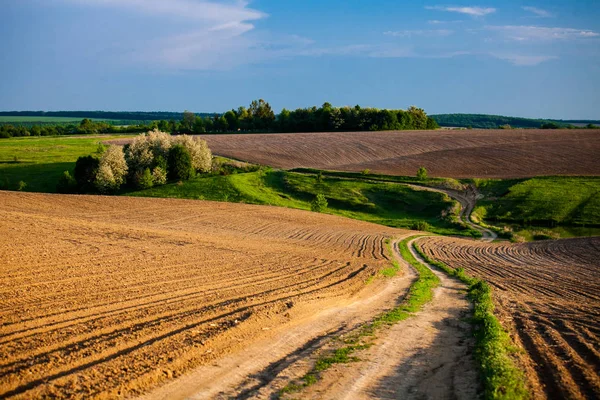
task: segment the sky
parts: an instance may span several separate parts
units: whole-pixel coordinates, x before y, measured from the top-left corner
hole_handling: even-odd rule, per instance
[[[543,118],[600,119],[600,0],[556,0],[455,2],[382,0],[257,0],[253,1],[175,0],[0,0],[0,55],[0,110],[98,110],[223,112],[263,97],[276,111],[324,104],[387,108],[423,107],[427,113],[480,113]]]

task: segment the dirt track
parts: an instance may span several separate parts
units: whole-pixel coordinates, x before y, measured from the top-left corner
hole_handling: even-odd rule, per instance
[[[180,375],[184,371],[211,363],[288,324],[292,325],[313,315],[315,310],[349,304],[368,278],[388,262],[383,245],[385,238],[403,231],[336,217],[288,209],[232,204],[176,200],[50,195],[0,192],[0,289],[2,306],[0,312],[0,398],[69,397],[108,398],[139,393]],[[372,287],[373,294],[383,288],[376,280]]]
[[[494,299],[503,324],[509,328],[514,338],[526,351],[522,356],[527,375],[531,382],[534,398],[545,399],[591,399],[600,397],[600,269],[600,238],[571,239],[521,244],[486,244],[453,238],[429,237],[418,241],[424,252],[454,268],[462,267],[469,273],[486,280],[494,287]]]
[[[441,284],[434,291],[434,299],[413,317],[395,325],[376,340],[375,346],[360,354],[361,362],[342,365],[325,374],[323,380],[301,395],[302,399],[343,399],[347,400],[362,399],[441,399],[469,400],[479,397],[478,370],[472,355],[473,341],[470,324],[466,320],[469,316],[471,306],[465,295],[464,284],[438,271],[431,269],[440,278]],[[426,265],[425,261],[408,245],[414,257]],[[411,270],[410,265],[403,261],[404,268]]]
[[[203,135],[215,154],[281,168],[309,167],[334,170],[357,171],[369,169],[373,172],[395,175],[414,175],[420,166],[425,166],[432,176],[463,178],[483,177],[492,178],[527,177],[542,175],[600,175],[600,165],[597,161],[597,156],[600,152],[600,134],[593,130],[475,130],[447,131],[362,132],[313,133],[238,135]]]

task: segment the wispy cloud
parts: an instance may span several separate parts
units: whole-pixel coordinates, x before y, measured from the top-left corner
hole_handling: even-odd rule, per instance
[[[428,23],[434,25],[447,24],[460,23],[465,22],[462,20],[452,20],[448,21],[436,20],[429,20]]]
[[[428,37],[440,37],[452,35],[454,32],[453,30],[443,29],[437,29],[435,30],[410,30],[394,31],[390,31],[384,32],[384,35],[396,37],[411,37],[415,36]]]
[[[203,21],[218,23],[238,22],[256,20],[266,17],[265,13],[249,8],[247,1],[240,1],[229,3],[217,2],[213,1],[173,0],[166,1],[164,0],[59,0],[64,2],[75,3],[86,6],[104,6],[108,7],[128,9],[133,12],[164,16],[172,16],[188,20]]]
[[[74,3],[84,7],[104,7],[123,10],[135,14],[170,18],[161,25],[162,37],[151,39],[123,38],[123,44],[132,50],[124,58],[131,63],[142,63],[158,67],[192,69],[227,69],[240,64],[240,59],[244,62],[251,62],[261,53],[262,43],[255,37],[248,34],[255,29],[254,21],[266,18],[267,14],[249,7],[246,1],[221,2],[200,0],[54,0],[60,2]],[[257,56],[252,52],[258,47]]]
[[[435,6],[426,6],[425,8],[429,10],[435,10],[439,11],[452,12],[464,14],[476,17],[479,17],[494,13],[498,10],[496,8],[471,6],[472,7],[457,7]]]
[[[557,56],[535,55],[508,54],[506,53],[490,53],[490,55],[496,58],[507,61],[517,66],[535,66],[544,62],[548,61],[559,58]]]
[[[521,8],[526,11],[530,12],[541,18],[547,18],[555,16],[546,10],[531,6],[525,6]]]
[[[551,27],[525,26],[505,25],[507,26],[486,26],[485,29],[491,31],[496,32],[508,39],[518,41],[541,41],[564,40],[568,40],[599,37],[600,34],[594,31],[570,28]]]

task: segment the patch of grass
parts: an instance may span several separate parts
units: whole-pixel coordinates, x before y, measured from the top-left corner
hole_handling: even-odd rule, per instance
[[[507,333],[494,314],[494,307],[491,287],[484,281],[470,276],[461,268],[454,269],[441,262],[432,259],[425,254],[418,245],[413,244],[414,249],[430,264],[440,269],[449,275],[457,278],[468,285],[468,295],[474,306],[472,322],[474,326],[476,343],[475,348],[475,356],[478,363],[484,388],[484,399],[500,399],[513,400],[529,398],[524,374],[516,365],[511,356],[518,351]]]
[[[567,226],[600,226],[600,177],[538,177],[524,180],[480,180],[476,182],[480,191],[487,197],[479,201],[475,212],[475,216],[486,221],[503,222],[525,226],[532,225],[551,227],[562,225]]]
[[[316,176],[265,169],[256,172],[236,174],[224,176],[199,176],[180,185],[173,184],[156,187],[144,191],[128,192],[130,196],[167,197],[252,203],[310,210],[310,204],[317,194],[323,193],[328,203],[327,213],[399,228],[410,228],[420,221],[426,221],[431,231],[436,233],[472,236],[473,232],[443,217],[442,213],[453,206],[454,201],[442,194],[426,191],[415,190],[406,186],[382,182],[372,182],[334,178],[324,178],[317,182]]]
[[[99,141],[125,137],[123,136],[107,136],[101,138],[79,137],[28,137],[4,139],[0,140],[0,189],[9,190],[17,190],[21,181],[26,183],[25,191],[54,193],[59,179],[63,174],[65,170],[72,171],[78,157],[94,154],[97,150]]]
[[[439,278],[426,267],[421,264],[413,257],[408,248],[408,242],[419,236],[413,236],[399,242],[398,247],[402,257],[416,269],[418,277],[411,287],[408,294],[398,306],[377,316],[370,322],[363,325],[351,334],[344,338],[340,337],[336,338],[340,346],[332,350],[327,354],[318,358],[313,368],[297,382],[291,382],[279,392],[280,396],[297,392],[317,382],[321,372],[325,371],[335,364],[355,362],[360,360],[352,355],[355,351],[368,349],[373,343],[367,339],[374,336],[378,330],[385,326],[389,326],[411,317],[433,298],[433,289],[439,285]]]

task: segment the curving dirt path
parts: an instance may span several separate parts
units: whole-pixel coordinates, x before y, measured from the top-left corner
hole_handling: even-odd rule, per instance
[[[476,205],[479,194],[473,185],[469,185],[465,191],[460,191],[448,189],[434,188],[418,185],[407,185],[409,186],[446,194],[450,197],[458,201],[461,206],[461,210],[459,217],[463,222],[472,228],[482,233],[482,237],[481,240],[485,242],[491,242],[498,238],[497,234],[491,230],[483,227],[473,222],[471,218],[472,212]]]

